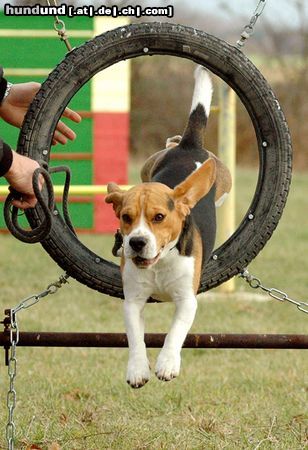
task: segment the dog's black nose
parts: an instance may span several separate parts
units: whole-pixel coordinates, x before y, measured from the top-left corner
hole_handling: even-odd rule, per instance
[[[145,247],[146,243],[147,243],[145,239],[141,237],[133,237],[129,240],[129,244],[131,247],[135,252],[139,252]]]

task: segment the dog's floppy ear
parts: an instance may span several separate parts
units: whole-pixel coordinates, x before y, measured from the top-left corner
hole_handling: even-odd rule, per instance
[[[120,217],[120,213],[122,206],[124,194],[125,192],[121,190],[117,184],[115,183],[109,183],[107,186],[107,190],[108,194],[105,198],[105,202],[107,203],[111,203],[113,204],[113,208],[118,218]]]
[[[214,158],[209,158],[196,170],[189,175],[182,183],[175,187],[174,192],[174,197],[177,202],[181,205],[184,215],[188,215],[190,210],[196,205],[198,201],[208,193],[216,179],[216,164]]]

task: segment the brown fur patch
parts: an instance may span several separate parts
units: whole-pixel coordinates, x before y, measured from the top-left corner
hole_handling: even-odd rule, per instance
[[[199,288],[201,278],[202,258],[202,242],[201,237],[197,229],[195,227],[194,230],[194,234],[193,238],[194,244],[193,255],[195,259],[194,264],[194,274],[193,285],[195,294],[197,294],[197,292]]]
[[[144,165],[141,170],[141,178],[142,182],[150,182],[152,178],[152,176],[156,168],[164,157],[168,151],[168,149],[164,149],[154,154],[149,158],[146,161]]]
[[[213,153],[209,152],[210,157],[214,159],[216,163],[216,189],[215,202],[225,194],[230,192],[232,187],[232,178],[229,169],[223,164],[219,158],[213,154]]]

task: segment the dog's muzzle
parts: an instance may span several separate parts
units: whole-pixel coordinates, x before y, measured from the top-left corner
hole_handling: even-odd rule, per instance
[[[145,238],[141,237],[132,237],[131,239],[130,237],[129,244],[130,246],[134,252],[139,253],[143,250],[147,243],[147,241]]]
[[[157,262],[159,258],[160,254],[157,255],[153,258],[147,258],[146,256],[146,252],[145,252],[148,241],[146,238],[139,236],[134,236],[136,237],[131,237],[128,242],[130,247],[135,255],[133,255],[132,260],[137,267],[143,269],[149,268],[151,266]]]

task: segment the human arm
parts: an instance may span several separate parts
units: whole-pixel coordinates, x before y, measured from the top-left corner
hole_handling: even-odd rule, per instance
[[[15,206],[22,209],[33,208],[37,201],[36,197],[33,190],[32,181],[33,173],[39,166],[38,162],[27,157],[19,154],[14,151],[0,139],[0,176],[4,176],[12,188],[19,192],[22,195],[20,199],[14,199],[12,203]],[[40,185],[42,186],[43,182],[40,178]]]
[[[3,70],[0,66],[0,117],[10,124],[19,128],[21,127],[26,113],[31,102],[38,91],[41,85],[35,82],[20,83],[11,85],[7,90],[8,84],[7,80],[3,76]],[[59,120],[53,137],[52,144],[58,144],[56,143],[66,144],[68,139],[73,141],[76,137],[76,133],[63,122]],[[64,111],[63,116],[77,123],[81,122],[81,118],[79,114],[67,107]]]
[[[36,198],[33,191],[32,182],[33,171],[40,165],[37,162],[25,156],[20,155],[12,150],[9,145],[5,144],[0,138],[0,176],[4,176],[11,186],[22,195],[21,199],[17,199],[13,201],[13,205],[20,208],[25,209],[36,206]],[[26,112],[33,98],[41,86],[37,83],[24,83],[8,86],[7,80],[3,76],[3,70],[0,66],[0,116],[9,123],[17,127],[21,127]],[[76,137],[74,132],[66,125],[61,120],[58,124],[53,137],[53,144],[60,143],[65,144],[68,138],[72,140]],[[67,107],[62,115],[76,122],[80,122],[81,116]],[[41,185],[44,183],[40,178]]]

